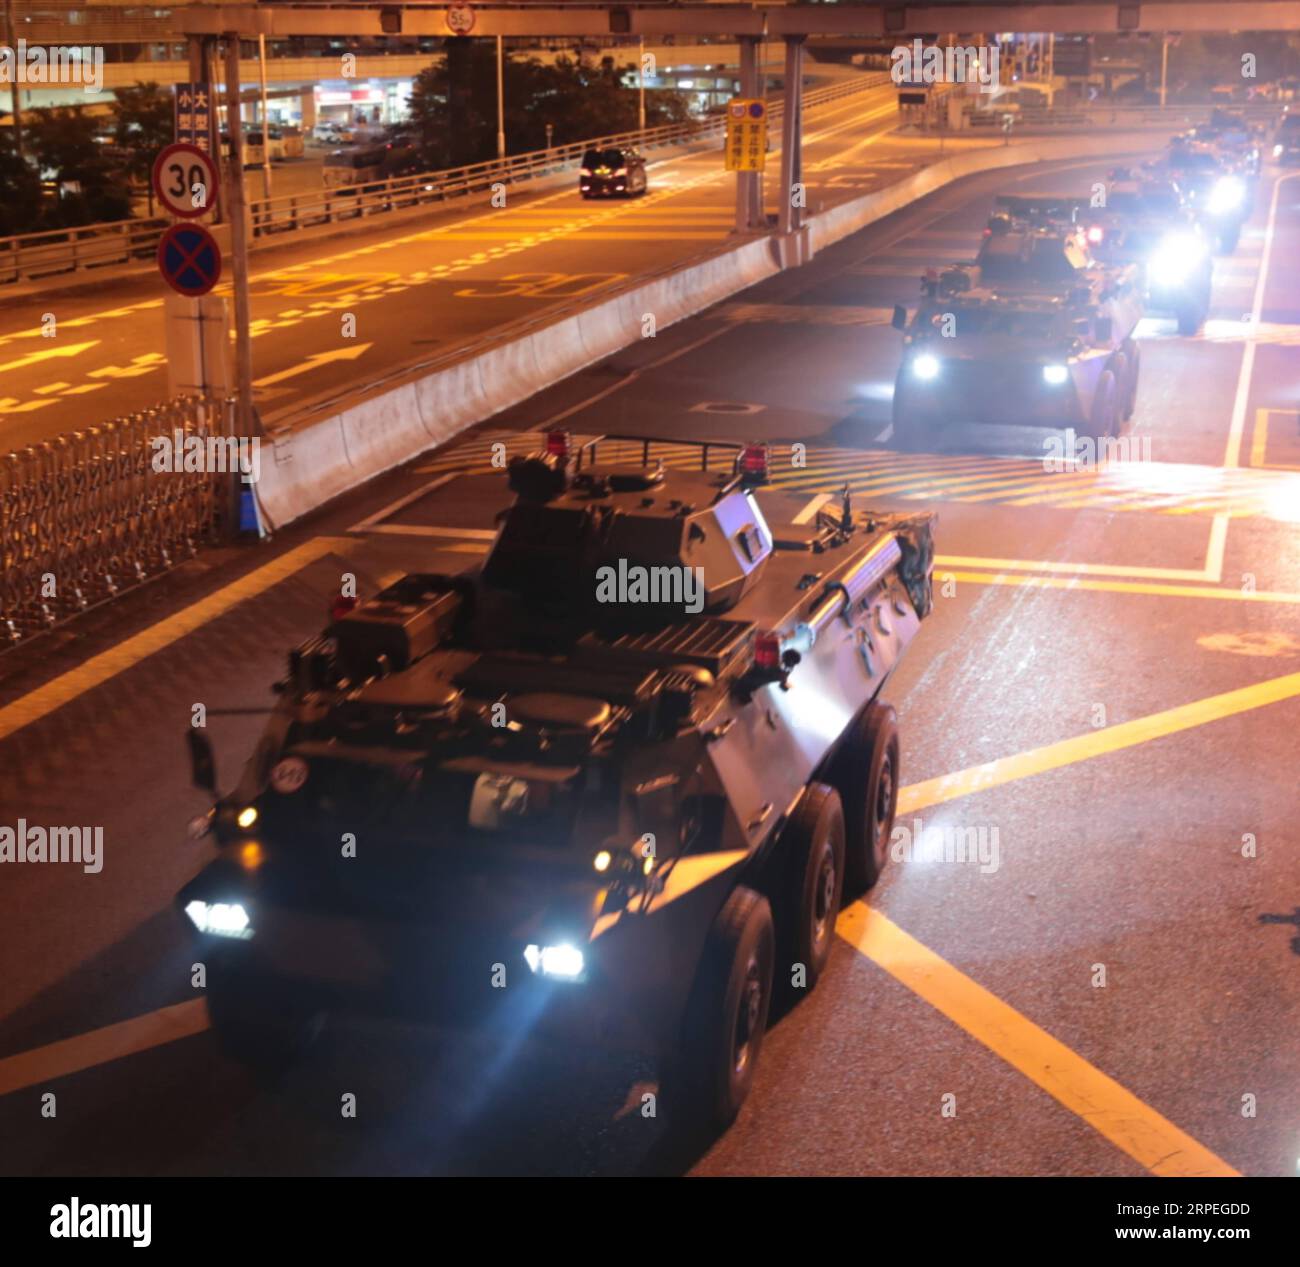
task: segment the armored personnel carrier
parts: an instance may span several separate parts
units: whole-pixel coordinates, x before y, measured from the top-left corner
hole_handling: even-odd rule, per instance
[[[215,1033],[239,1058],[267,1066],[289,1059],[328,1012],[384,1014],[644,1051],[659,1060],[666,1116],[723,1126],[736,1114],[752,1082],[774,989],[809,989],[827,964],[842,894],[870,887],[885,865],[900,780],[896,716],[879,694],[931,608],[932,514],[879,514],[824,496],[812,503],[765,487],[766,449],[749,446],[725,469],[710,470],[710,445],[698,470],[667,470],[646,440],[638,463],[600,465],[561,438],[549,451],[510,465],[510,502],[482,568],[460,575],[410,574],[350,609],[339,603],[323,631],[292,651],[269,724],[239,784],[194,827],[214,838],[218,854],[176,899],[201,943]],[[191,731],[196,783],[216,793],[212,750]]]
[[[928,271],[922,280],[923,299],[909,322],[906,306],[895,306],[892,324],[906,335],[893,401],[894,443],[905,449],[921,447],[947,425],[1016,426],[1075,430],[1098,439],[1117,433],[1135,407],[1140,355],[1132,334],[1142,314],[1141,284],[1136,267],[1099,265],[1089,256],[1085,231],[1053,224],[1033,225],[1002,214],[990,225],[975,263]]]
[[[990,230],[998,218],[1083,231],[1091,258],[1103,265],[1136,267],[1142,282],[1144,312],[1171,315],[1176,319],[1180,335],[1194,335],[1201,329],[1210,309],[1213,284],[1213,245],[1195,214],[1183,201],[1175,184],[1132,168],[1118,168],[1109,173],[1104,202],[1099,205],[1089,196],[1041,194],[998,197]]]

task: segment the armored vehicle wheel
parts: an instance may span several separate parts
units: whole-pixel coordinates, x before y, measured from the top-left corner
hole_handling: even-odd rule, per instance
[[[778,967],[783,976],[797,964],[804,965],[803,988],[809,991],[814,988],[829,959],[834,940],[835,921],[840,907],[844,881],[845,825],[840,796],[834,787],[814,781],[808,785],[783,833],[789,868],[777,910],[779,940],[782,952]]]
[[[1140,348],[1134,341],[1128,340],[1125,345],[1125,349],[1129,370],[1128,390],[1125,399],[1125,406],[1122,417],[1125,422],[1131,419],[1135,410],[1140,374]]]
[[[1096,439],[1101,439],[1110,435],[1116,430],[1119,413],[1116,380],[1112,372],[1108,369],[1102,373],[1098,381],[1093,403],[1089,425],[1089,435]]]
[[[218,1041],[227,1054],[261,1075],[274,1075],[293,1063],[318,1036],[323,1025],[323,1014],[297,1005],[280,994],[262,993],[225,978],[223,974],[213,973],[206,995],[210,1019]]]
[[[1218,249],[1221,254],[1230,254],[1235,251],[1239,243],[1241,228],[1241,224],[1233,224],[1220,230],[1218,237]]]
[[[891,705],[874,702],[858,714],[834,759],[829,777],[839,793],[843,808],[845,827],[845,892],[854,896],[874,886],[887,862],[899,786],[899,743],[896,713]]]
[[[768,899],[743,886],[732,891],[711,928],[686,1010],[677,1051],[671,1054],[661,1095],[666,1111],[677,1123],[722,1130],[732,1123],[750,1091],[765,1031],[772,991],[774,963],[774,930]]]
[[[1197,334],[1201,329],[1205,316],[1205,311],[1198,306],[1189,306],[1178,310],[1177,321],[1179,335],[1190,336]]]

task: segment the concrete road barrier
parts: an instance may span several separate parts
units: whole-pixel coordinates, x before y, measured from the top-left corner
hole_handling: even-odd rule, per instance
[[[447,361],[425,361],[404,367],[368,388],[364,398],[309,407],[271,430],[273,461],[263,461],[258,496],[272,527],[287,524],[341,494],[394,467],[643,337],[645,316],[652,315],[657,332],[779,272],[781,252],[774,236],[755,238],[659,276],[636,281],[614,295],[537,324],[519,323]],[[811,218],[808,228],[812,248],[819,251],[956,180],[1000,168],[1068,158],[1108,157],[1151,148],[1154,138],[1149,133],[1135,135],[1071,136],[969,150],[938,161],[893,185],[836,206]]]

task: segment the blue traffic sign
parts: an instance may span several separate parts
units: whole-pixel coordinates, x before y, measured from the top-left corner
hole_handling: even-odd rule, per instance
[[[200,224],[173,224],[162,234],[157,251],[158,265],[165,281],[176,291],[185,297],[198,297],[210,292],[219,280],[222,269],[222,260],[219,246],[212,234]]]
[[[175,141],[193,144],[207,153],[214,153],[213,143],[215,104],[210,83],[184,82],[174,85]]]

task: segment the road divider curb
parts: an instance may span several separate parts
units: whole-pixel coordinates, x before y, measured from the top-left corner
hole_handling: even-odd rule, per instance
[[[503,329],[491,340],[440,362],[426,361],[397,370],[378,383],[367,397],[341,407],[336,400],[295,417],[271,435],[274,460],[265,464],[258,488],[262,508],[273,526],[283,526],[406,461],[644,337],[646,315],[653,316],[656,332],[695,314],[781,271],[781,241],[771,235],[755,238],[654,277],[634,282],[610,297],[532,326],[525,323]],[[1152,147],[1150,134],[1055,138],[972,150],[933,163],[892,186],[829,208],[808,221],[813,251],[827,247],[958,179],[1001,168],[1069,158],[1109,157]]]

